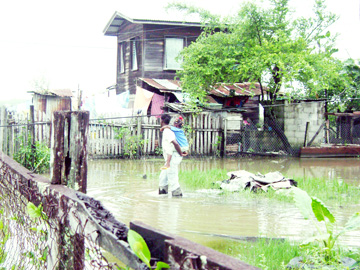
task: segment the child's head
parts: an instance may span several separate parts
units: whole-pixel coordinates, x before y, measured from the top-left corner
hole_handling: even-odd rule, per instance
[[[179,116],[174,122],[174,126],[180,128],[184,127],[183,126],[183,120],[182,116]]]

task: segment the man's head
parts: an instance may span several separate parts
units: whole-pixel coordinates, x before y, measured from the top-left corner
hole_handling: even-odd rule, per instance
[[[165,125],[169,125],[171,118],[172,117],[168,114],[163,114],[161,117],[161,123]]]

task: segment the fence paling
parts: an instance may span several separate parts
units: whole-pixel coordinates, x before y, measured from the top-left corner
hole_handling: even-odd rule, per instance
[[[256,127],[250,130],[243,129],[239,130],[226,130],[225,125],[231,127],[225,123],[227,122],[223,117],[219,116],[215,117],[209,113],[201,113],[197,115],[184,115],[185,123],[185,127],[190,131],[187,135],[190,145],[190,155],[209,155],[222,154],[222,148],[225,152],[225,156],[244,152],[248,152],[261,154],[266,152],[287,151],[283,144],[284,138],[279,138],[280,135],[273,132],[275,125],[279,128],[284,128],[275,123],[269,124],[265,120],[263,128],[259,129]],[[156,151],[157,146],[161,147],[161,138],[159,128],[159,118],[153,117],[136,117],[132,118],[125,118],[126,121],[110,120],[102,121],[101,123],[93,121],[90,123],[89,144],[88,148],[90,156],[120,156],[124,154],[129,143],[128,138],[141,134],[144,143],[142,150],[136,154],[145,155],[154,155]],[[27,115],[12,115],[12,120],[5,108],[1,108],[0,113],[0,136],[1,142],[0,147],[3,151],[11,156],[19,150],[20,146],[19,136],[22,134],[27,143],[29,122]],[[318,136],[327,136],[326,141],[330,143],[338,143],[342,144],[355,143],[359,143],[359,128],[350,121],[346,122],[345,121],[330,122]],[[49,146],[50,138],[50,124],[43,113],[37,112],[35,115],[35,140],[39,142],[45,142]],[[118,133],[114,129],[128,127],[130,134],[121,138],[117,138]],[[310,132],[308,139],[312,138],[314,134]],[[141,125],[136,123],[137,119],[141,120]],[[296,154],[296,150],[289,154]],[[222,141],[218,140],[222,137]]]

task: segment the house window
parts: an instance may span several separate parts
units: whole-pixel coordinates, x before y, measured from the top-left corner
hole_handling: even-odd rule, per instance
[[[176,59],[184,47],[184,38],[166,38],[165,41],[165,46],[164,65],[164,69],[177,70],[181,69],[181,66],[182,60],[178,60]]]
[[[120,43],[119,45],[118,58],[118,65],[119,71],[120,73],[124,73],[125,72],[124,59],[124,43]]]
[[[130,41],[131,47],[131,69],[134,70],[138,70],[138,66],[137,51],[137,44],[135,39],[133,39]]]

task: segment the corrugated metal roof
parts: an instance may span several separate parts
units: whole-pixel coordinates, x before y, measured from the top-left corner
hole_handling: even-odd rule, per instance
[[[45,92],[35,91],[31,91],[28,93],[34,93],[40,95],[47,96],[51,96],[68,97],[72,97],[73,95],[71,90],[69,89],[55,89],[53,90],[48,90]]]
[[[219,84],[210,91],[210,95],[221,97],[240,96],[256,96],[261,95],[261,91],[260,86],[258,83],[253,84],[244,82],[246,83],[241,83],[227,84],[223,83]],[[160,90],[160,92],[181,92],[181,88],[180,81],[178,80],[155,79],[145,78],[141,78],[139,79],[145,82],[151,86]]]
[[[160,79],[140,78],[139,79],[145,82],[151,86],[160,90],[160,92],[180,92],[182,91],[179,80],[174,80]]]
[[[220,96],[218,97],[239,96],[256,96],[261,95],[261,92],[260,85],[257,83],[254,84],[246,82],[244,83],[236,83],[230,84],[222,83],[215,86],[210,92],[211,95]]]
[[[131,18],[119,12],[115,12],[107,24],[103,31],[104,35],[113,36],[117,35],[120,26],[126,21],[136,24],[159,24],[163,25],[186,26],[191,26],[200,27],[201,25],[200,20],[196,18],[192,17],[192,21],[178,20],[173,20],[174,18],[178,18],[180,17],[169,14],[164,16],[164,13],[154,14],[148,14],[148,16],[152,15],[155,19],[147,18]]]

